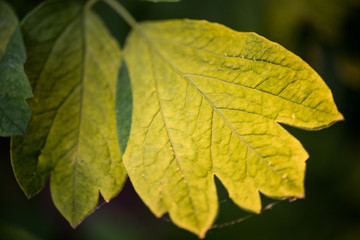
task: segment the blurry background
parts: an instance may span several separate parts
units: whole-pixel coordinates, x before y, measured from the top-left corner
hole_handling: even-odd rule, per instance
[[[279,43],[300,56],[318,72],[332,90],[336,104],[347,120],[322,131],[307,132],[289,127],[285,127],[303,143],[310,155],[307,165],[305,185],[307,198],[293,202],[284,201],[258,216],[253,216],[242,222],[208,231],[206,239],[333,239],[360,239],[360,4],[359,0],[185,0],[178,3],[151,3],[138,0],[120,0],[138,20],[149,20],[173,18],[183,18],[204,19],[222,24],[239,31],[253,31]],[[158,219],[146,208],[128,181],[121,193],[108,204],[103,205],[74,230],[70,226],[55,208],[51,200],[48,186],[37,196],[30,200],[26,198],[17,184],[10,165],[9,148],[9,138],[0,138],[0,239],[100,239],[104,240],[121,239],[198,239],[194,235],[178,228],[164,218]],[[109,8],[101,3],[96,5],[95,10],[101,15],[113,34],[123,46],[129,27]],[[222,186],[218,183],[221,203],[217,224],[232,221],[248,214],[232,204]],[[9,0],[20,18],[40,3],[40,0]],[[265,204],[271,200],[263,198]]]

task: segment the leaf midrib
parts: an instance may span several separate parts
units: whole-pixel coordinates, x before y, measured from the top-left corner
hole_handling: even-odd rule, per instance
[[[157,77],[156,78],[154,63],[153,58],[154,54],[153,54],[152,50],[156,50],[150,45],[148,45],[148,49],[149,53],[151,56],[151,60],[153,76],[155,83],[156,87],[157,99],[159,103],[160,113],[162,118],[164,122],[165,128],[167,132],[169,139],[172,151],[174,155],[174,157],[169,163],[169,167],[174,159],[175,160],[181,172],[182,172],[183,178],[186,181],[185,184],[186,185],[189,198],[191,207],[196,217],[194,217],[197,226],[200,230],[200,223],[197,214],[197,210],[194,205],[189,185],[187,180],[186,175],[180,164],[176,153],[174,149],[174,144],[170,136],[169,129],[167,125],[165,116],[162,109],[162,103],[161,103],[158,89],[159,89]]]
[[[145,32],[143,31],[142,31],[139,27],[135,29],[148,45],[150,47],[156,51],[157,53],[164,61],[166,63],[183,79],[186,79],[188,83],[190,83],[198,92],[201,96],[207,100],[207,101],[228,126],[240,139],[243,143],[257,155],[261,159],[267,164],[268,168],[270,168],[277,174],[282,177],[284,175],[283,174],[273,167],[273,165],[249,144],[236,130],[227,120],[204,93],[188,78],[178,69],[162,54],[160,50],[156,49],[158,48],[152,44],[151,39],[147,36]],[[247,163],[248,159],[246,159],[246,164]],[[291,180],[287,178],[286,178],[284,179]],[[248,173],[245,174],[248,176]],[[291,182],[293,181],[288,181]]]
[[[86,59],[87,43],[85,29],[85,16],[86,12],[82,10],[78,12],[82,15],[74,17],[68,24],[67,24],[59,34],[55,37],[56,39],[47,56],[38,76],[35,81],[34,92],[37,90],[37,86],[38,80],[42,75],[49,61],[53,55],[54,51],[60,40],[63,35],[68,32],[68,31],[77,21],[81,21],[81,32],[82,42],[81,67],[80,82],[74,86],[58,105],[55,110],[54,116],[51,120],[52,122],[50,126],[47,134],[45,140],[41,149],[44,149],[51,131],[53,127],[55,120],[60,110],[71,96],[79,89],[80,91],[80,98],[79,119],[78,134],[76,143],[75,158],[73,162],[73,173],[75,173],[77,166],[79,158],[79,144],[81,136],[82,114],[83,105],[84,97],[84,90],[83,92],[85,74],[86,70]],[[73,197],[72,204],[72,209],[71,224],[75,226],[79,223],[75,223],[76,219],[76,202],[75,200],[77,184],[76,174],[71,174],[73,175],[73,189],[72,193]],[[57,162],[53,165],[52,169],[55,169],[60,161],[60,159],[57,159]],[[36,170],[38,168],[39,160],[37,162]],[[32,177],[35,178],[35,176]]]
[[[48,64],[51,56],[52,56],[56,47],[59,42],[59,40],[68,30],[68,29],[72,27],[72,26],[76,21],[79,17],[80,16],[76,16],[65,26],[55,38],[56,39],[45,59],[44,63],[41,68],[38,75],[34,79],[34,84],[33,89],[34,95],[36,94],[38,86],[39,79],[40,79],[44,72],[44,70]],[[80,14],[80,11],[79,12]],[[30,80],[31,82],[31,79]]]
[[[76,202],[75,200],[77,184],[76,176],[77,178],[76,170],[79,159],[79,144],[81,135],[82,125],[83,117],[82,119],[82,114],[84,98],[84,82],[85,74],[86,68],[85,70],[86,63],[87,43],[85,17],[86,11],[84,8],[81,17],[81,26],[82,56],[81,72],[80,89],[80,99],[79,118],[78,135],[76,145],[76,157],[75,161],[73,165],[73,188],[72,209],[72,224],[74,224],[74,220],[76,219],[76,215],[77,215],[75,211],[76,207]]]
[[[183,75],[191,75],[200,77],[209,78],[229,84],[237,85],[242,87],[261,92],[265,94],[268,94],[274,97],[276,97],[291,103],[292,104],[298,105],[305,108],[308,108],[315,112],[316,111],[332,115],[338,115],[329,111],[322,110],[315,107],[301,104],[305,101],[305,99],[300,103],[292,101],[291,100],[281,96],[280,95],[291,83],[287,85],[277,94],[272,93],[258,88],[245,85],[233,82],[231,82],[218,78],[199,74],[191,73],[183,73],[180,71]],[[177,41],[167,41],[161,38],[152,38],[157,41],[175,45],[189,48],[207,53],[218,57],[229,58],[234,58],[254,62],[260,62],[280,67],[286,68],[292,71],[297,72],[308,70],[307,68],[301,69],[298,70],[281,64],[272,62],[268,60],[256,58],[252,59],[238,56],[234,55],[224,55],[218,54],[214,52],[206,50],[202,48],[198,48],[188,45],[176,42]],[[314,92],[312,92],[305,98],[307,98]],[[259,84],[260,86],[262,82]],[[300,80],[302,79],[297,79]]]
[[[196,47],[182,43],[175,41],[169,41],[168,39],[158,38],[151,38],[155,40],[155,41],[164,42],[168,44],[171,44],[179,46],[181,46],[208,53],[209,54],[219,57],[230,58],[234,58],[244,60],[246,61],[257,62],[273,65],[279,67],[287,68],[288,69],[296,72],[305,70],[305,68],[303,69],[295,69],[291,67],[284,65],[283,65],[280,63],[276,63],[265,59],[257,58],[251,58],[253,59],[244,56],[232,55],[223,55],[207,50],[203,48]],[[257,55],[258,53],[254,54]]]

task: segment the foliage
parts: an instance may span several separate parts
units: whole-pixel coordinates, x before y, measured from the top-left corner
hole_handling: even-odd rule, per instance
[[[8,136],[26,134],[27,125],[31,117],[31,110],[29,106],[25,101],[25,98],[29,98],[33,96],[28,80],[24,72],[23,65],[26,58],[26,53],[19,26],[18,21],[12,9],[4,2],[0,1],[0,136]]]
[[[13,137],[12,142],[12,162],[14,171],[18,181],[27,196],[30,197],[40,191],[51,172],[51,191],[53,200],[56,206],[74,227],[96,207],[98,200],[98,190],[107,202],[120,191],[126,176],[117,142],[115,126],[114,101],[116,77],[120,63],[120,50],[96,15],[73,2],[53,1],[42,5],[24,19],[22,26],[24,37],[28,52],[28,58],[25,68],[34,90],[35,97],[29,101],[33,111],[33,116],[28,128],[29,132],[27,137]]]
[[[308,129],[321,128],[342,119],[334,104],[329,90],[317,74],[300,59],[283,48],[253,33],[238,33],[220,25],[202,21],[177,20],[173,21],[152,22],[139,25],[129,37],[124,53],[132,81],[133,99],[133,111],[131,132],[124,160],[129,176],[136,190],[145,202],[156,215],[160,216],[168,211],[174,222],[183,227],[203,236],[212,223],[217,213],[218,203],[214,182],[215,174],[225,186],[234,202],[244,209],[258,213],[262,210],[258,191],[272,197],[304,197],[303,179],[307,154],[299,142],[286,132],[277,122]]]
[[[274,198],[304,197],[303,181],[307,154],[300,143],[278,124],[282,123],[305,129],[321,129],[343,119],[333,101],[331,92],[316,72],[298,57],[282,47],[254,33],[237,32],[218,24],[192,20],[179,20],[138,23],[115,0],[103,0],[115,9],[133,28],[124,48],[122,65],[120,50],[99,18],[90,9],[97,1],[90,1],[85,4],[57,0],[44,2],[23,20],[21,26],[28,58],[24,66],[35,96],[28,101],[33,112],[27,136],[12,137],[12,164],[18,183],[29,198],[38,193],[51,174],[50,188],[54,204],[73,227],[95,209],[98,199],[98,190],[107,202],[121,190],[127,172],[137,192],[155,215],[160,216],[167,212],[175,224],[203,237],[217,216],[218,202],[214,180],[215,174],[225,186],[234,202],[243,209],[257,213],[261,211],[259,192]],[[124,168],[119,150],[123,153]],[[7,80],[1,74],[1,82]]]

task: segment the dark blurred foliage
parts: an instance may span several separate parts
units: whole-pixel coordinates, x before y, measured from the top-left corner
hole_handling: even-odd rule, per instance
[[[206,239],[321,239],[360,240],[360,4],[359,0],[184,0],[178,3],[152,3],[136,0],[121,0],[138,21],[174,18],[204,19],[220,23],[239,31],[253,31],[281,44],[307,61],[323,78],[332,90],[336,103],[346,120],[322,131],[307,132],[289,127],[285,127],[299,139],[310,154],[307,164],[306,181],[306,198],[292,202],[284,201],[258,216],[253,216],[242,222],[209,231]],[[197,239],[197,237],[169,223],[166,218],[158,219],[152,215],[134,191],[129,181],[119,195],[108,204],[103,204],[74,231],[63,217],[56,210],[51,200],[48,186],[37,196],[28,201],[17,184],[11,169],[8,138],[0,138],[0,239],[100,239],[104,240],[121,239]],[[122,19],[102,3],[98,3],[95,9],[102,17],[122,46],[130,29]],[[228,222],[249,215],[231,202],[222,186],[218,183],[221,203],[219,215],[216,223]],[[21,19],[40,2],[40,0],[9,0]],[[264,197],[262,202],[267,203],[272,201]]]

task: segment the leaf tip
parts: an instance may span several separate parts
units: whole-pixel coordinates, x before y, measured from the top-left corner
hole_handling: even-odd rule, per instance
[[[20,184],[19,180],[18,183],[20,187],[24,193],[27,199],[29,200],[31,199],[39,193],[42,189],[42,188],[34,190],[31,190],[29,189],[25,186],[21,184]]]
[[[80,225],[81,221],[76,223],[73,223],[69,221],[70,225],[73,229],[75,229]]]
[[[259,213],[260,215],[262,211],[261,210],[261,206],[260,208],[253,211],[252,212],[259,215]]]
[[[206,230],[201,232],[198,234],[198,236],[200,239],[204,239],[206,234]]]
[[[79,220],[79,218],[74,217],[71,219],[70,219],[63,215],[65,214],[61,213],[69,223],[71,227],[71,228],[76,229],[83,221],[86,217],[86,216],[81,218],[81,220]]]
[[[344,121],[345,119],[343,115],[343,113],[342,115],[339,111],[339,116],[338,121]]]
[[[162,218],[164,215],[164,213],[160,212],[152,211],[155,216],[155,217],[160,218]]]
[[[32,195],[24,191],[24,193],[27,199],[30,200],[32,198],[33,198],[34,195]]]

